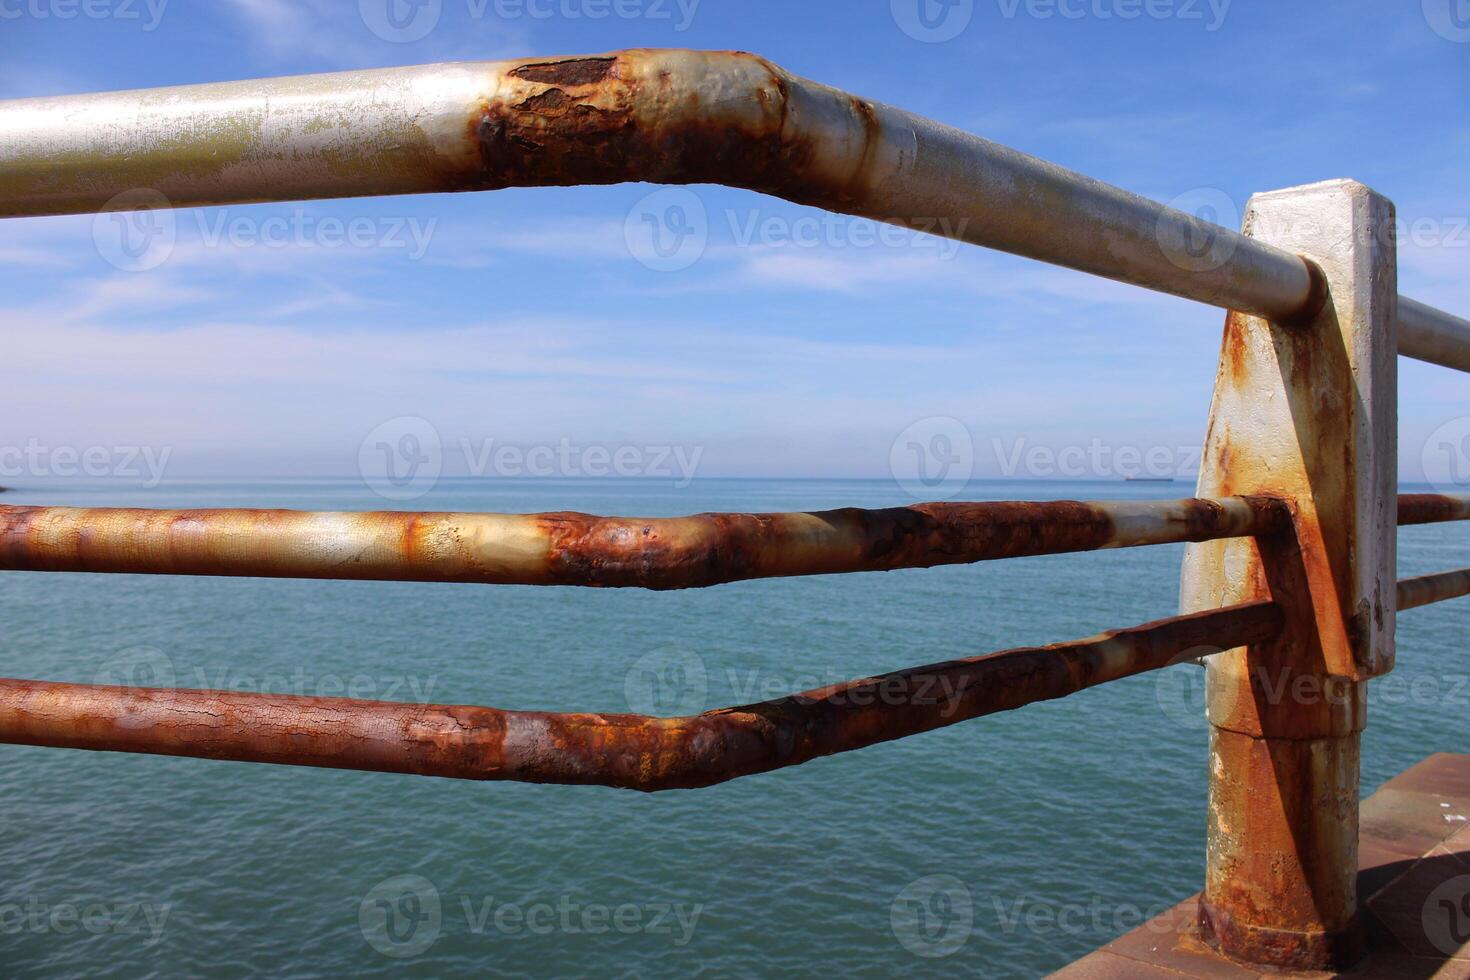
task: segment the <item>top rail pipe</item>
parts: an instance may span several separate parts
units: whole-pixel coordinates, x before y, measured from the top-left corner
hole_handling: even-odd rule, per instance
[[[143,208],[636,181],[727,184],[835,211],[903,225],[1223,307],[1287,321],[1312,314],[1321,298],[1316,268],[1299,256],[1034,157],[906,112],[799,78],[756,56],[734,52],[631,50],[602,55],[445,64],[0,102],[0,218]],[[1470,364],[1470,324],[1410,301],[1405,354],[1459,367]]]
[[[522,515],[382,512],[344,513],[273,510],[161,510],[0,506],[0,570],[141,573],[682,589],[760,578],[929,567],[1003,558],[1268,534],[1290,525],[1289,508],[1269,497],[1103,503],[1059,502],[934,503],[881,510],[845,509],[812,513],[714,514],[654,519],[603,517],[571,513]]]
[[[1311,269],[1301,258],[1059,167],[918,116],[796,77],[760,58],[744,53],[633,49],[606,55],[496,62],[458,63],[0,102],[0,216],[97,212],[119,193],[146,187],[176,206],[634,181],[725,184],[765,192],[801,203],[949,234],[968,241],[1231,308],[1289,320],[1313,302]],[[1161,243],[1177,243],[1187,266],[1173,260]],[[1203,240],[1210,249],[1197,259],[1183,249]]]
[[[1404,356],[1464,371],[1470,372],[1470,322],[1401,295],[1399,299],[1399,353]]]
[[[639,49],[594,56],[445,64],[0,102],[0,217],[160,207],[637,181],[728,184],[839,212],[895,223],[1243,312],[1289,321],[1312,314],[1322,297],[1315,266],[1298,256],[1064,168],[910,113],[793,76],[763,59],[746,53]],[[1470,371],[1470,323],[1407,300],[1403,354]]]

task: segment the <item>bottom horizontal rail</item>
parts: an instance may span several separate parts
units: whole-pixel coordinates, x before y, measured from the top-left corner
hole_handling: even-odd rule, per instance
[[[1065,695],[1218,650],[1265,640],[1282,630],[1283,614],[1272,602],[1257,602],[1159,621],[1070,643],[1012,650],[889,673],[756,704],[672,720],[633,715],[518,712],[482,707],[410,704],[220,691],[98,686],[0,679],[0,742],[18,744],[416,774],[455,778],[612,786],[647,791],[702,787],[888,741]]]
[[[1400,612],[1470,595],[1470,568],[1403,580],[1398,583],[1397,607]]]

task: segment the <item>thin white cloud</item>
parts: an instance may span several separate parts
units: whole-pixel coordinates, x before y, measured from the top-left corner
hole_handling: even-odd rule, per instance
[[[459,8],[480,13],[465,25],[448,17],[453,5],[446,3],[438,26],[426,37],[412,44],[392,44],[375,37],[364,23],[356,0],[226,0],[228,8],[249,31],[257,47],[279,59],[306,57],[326,64],[348,68],[364,68],[386,63],[422,63],[447,60],[493,60],[528,54],[526,26],[518,22],[507,22],[495,16],[493,4]]]
[[[278,57],[305,55],[334,64],[360,63],[366,59],[369,45],[357,39],[353,31],[327,30],[334,18],[333,14],[356,14],[356,3],[323,4],[320,0],[226,0],[226,5],[249,30],[253,42],[262,49]]]

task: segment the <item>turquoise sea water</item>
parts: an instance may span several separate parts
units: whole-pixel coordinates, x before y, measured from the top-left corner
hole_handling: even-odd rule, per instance
[[[1199,888],[1203,857],[1206,745],[1197,668],[1180,666],[1013,713],[705,790],[646,796],[615,790],[457,781],[0,746],[0,970],[7,976],[730,976],[794,974],[1038,976],[1065,964]],[[1173,613],[1181,547],[1160,547],[920,571],[745,583],[686,593],[84,575],[0,574],[0,675],[84,682],[171,678],[178,685],[489,705],[519,709],[682,712],[754,700],[874,672],[1015,646],[1071,639]],[[1470,751],[1470,601],[1401,615],[1398,672],[1376,683],[1364,747],[1364,793],[1432,751]],[[412,509],[587,512],[657,516],[712,510],[783,510],[908,503],[892,483],[847,481],[702,481],[683,491],[652,482],[445,482]],[[359,484],[345,482],[180,484],[149,491],[26,488],[3,503],[376,509],[383,504]],[[1187,485],[995,483],[972,486],[970,499],[1109,499],[1188,496]],[[1470,526],[1404,529],[1399,546],[1402,576],[1470,565]]]

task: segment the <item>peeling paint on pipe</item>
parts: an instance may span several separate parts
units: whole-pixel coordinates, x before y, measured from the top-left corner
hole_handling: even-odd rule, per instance
[[[402,773],[468,779],[607,786],[645,791],[703,787],[889,741],[1071,694],[1086,688],[1168,666],[1186,654],[1262,641],[1281,630],[1284,617],[1274,603],[1259,602],[1155,622],[1071,643],[1006,651],[861,679],[761,703],[672,720],[630,715],[519,712],[480,707],[407,704],[234,692],[97,686],[0,679],[0,742],[17,744]]]
[[[571,513],[520,515],[384,512],[342,513],[271,510],[166,510],[0,507],[0,570],[208,575],[683,589],[761,578],[929,567],[1015,557],[1268,534],[1290,525],[1286,505],[1268,498],[1232,498],[1218,501],[932,503],[882,510],[846,509],[814,513],[716,514],[654,519],[600,517]]]

